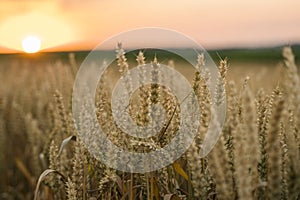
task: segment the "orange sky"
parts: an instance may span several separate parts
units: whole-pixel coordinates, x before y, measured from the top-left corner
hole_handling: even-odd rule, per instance
[[[206,48],[249,47],[300,43],[300,0],[267,0],[263,1],[257,0],[246,1],[230,0],[212,0],[208,1],[194,0],[154,0],[148,1],[138,0],[16,0],[0,0],[0,53],[20,51],[22,39],[28,35],[36,35],[42,39],[42,49],[46,51],[91,49],[104,40],[117,33],[135,28],[153,26],[173,29],[183,33],[193,38]]]

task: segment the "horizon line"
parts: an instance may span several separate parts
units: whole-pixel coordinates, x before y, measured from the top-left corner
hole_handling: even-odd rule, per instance
[[[111,49],[97,49],[96,50],[97,46],[94,48],[81,48],[83,49],[77,48],[67,48],[65,49],[61,48],[60,50],[59,46],[56,51],[55,48],[51,48],[45,49],[35,53],[27,53],[23,51],[19,50],[10,49],[5,47],[0,46],[0,55],[14,55],[12,54],[19,55],[23,54],[28,55],[40,54],[49,53],[72,53],[87,52],[96,51],[94,50],[101,51],[111,51]],[[204,48],[204,50],[209,51],[217,51],[223,50],[221,51],[232,50],[246,50],[265,49],[269,49],[280,48],[286,46],[292,46],[290,47],[296,46],[300,46],[300,43],[296,43],[292,44],[279,44],[255,46],[243,45],[239,45],[224,47],[222,46],[218,47],[214,47]],[[161,49],[165,48],[170,49],[187,49],[190,47],[159,47],[156,49]],[[128,51],[138,50],[139,49],[131,48],[123,48]],[[1,50],[3,49],[4,51]]]

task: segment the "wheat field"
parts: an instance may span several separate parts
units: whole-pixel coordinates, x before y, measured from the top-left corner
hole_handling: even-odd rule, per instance
[[[263,73],[255,71],[248,75],[241,69],[231,69],[229,59],[221,59],[218,65],[221,85],[226,88],[218,98],[226,98],[227,105],[226,118],[221,137],[208,156],[201,158],[199,151],[210,120],[213,120],[211,111],[212,100],[207,84],[210,74],[195,72],[189,74],[201,112],[200,127],[193,143],[181,157],[170,165],[157,171],[145,173],[127,173],[110,168],[93,157],[78,138],[72,115],[72,87],[79,65],[74,54],[70,54],[67,62],[56,60],[44,63],[19,61],[2,64],[0,68],[0,135],[0,169],[0,199],[60,199],[75,200],[79,199],[90,200],[100,199],[109,200],[140,200],[144,199],[159,200],[241,199],[300,199],[300,82],[299,69],[296,65],[291,47],[284,47],[282,51],[282,64]],[[126,136],[114,123],[110,104],[111,86],[101,79],[97,89],[96,99],[97,117],[99,122],[112,142],[123,148],[132,151],[145,152],[162,147],[170,141],[178,129],[179,121],[178,101],[167,88],[154,84],[140,88],[135,95],[129,112],[136,123],[143,126],[149,124],[149,106],[159,103],[167,110],[166,114],[170,119],[168,126],[159,136],[153,136],[150,141]],[[117,48],[115,68],[111,72],[117,77],[127,72],[132,64],[127,61],[123,48]],[[156,64],[161,62],[140,52],[135,59],[138,64],[149,62]],[[201,72],[204,58],[199,55],[198,66]],[[170,66],[178,64],[170,61]]]

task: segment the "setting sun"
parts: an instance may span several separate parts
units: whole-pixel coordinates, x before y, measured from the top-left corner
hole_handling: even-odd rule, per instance
[[[27,53],[35,53],[39,51],[41,46],[41,41],[38,37],[34,36],[27,36],[27,37],[23,39],[22,44],[23,50]]]
[[[23,45],[23,41],[29,36],[33,36],[37,37],[41,42],[42,40],[39,51],[43,51],[73,42],[80,39],[76,39],[77,32],[73,30],[73,26],[66,22],[66,21],[61,15],[55,14],[44,13],[40,11],[32,11],[34,12],[25,13],[21,15],[14,16],[10,18],[6,18],[2,23],[0,18],[0,49],[3,47],[17,51],[26,51]],[[1,19],[1,9],[0,10],[0,17]],[[0,9],[2,7],[0,2]]]

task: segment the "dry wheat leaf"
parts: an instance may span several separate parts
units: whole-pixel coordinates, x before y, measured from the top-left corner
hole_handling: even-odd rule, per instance
[[[76,136],[72,135],[72,136],[67,137],[69,138],[64,139],[62,143],[61,144],[57,157],[59,157],[65,147],[69,142],[73,140],[74,141],[76,141]]]

